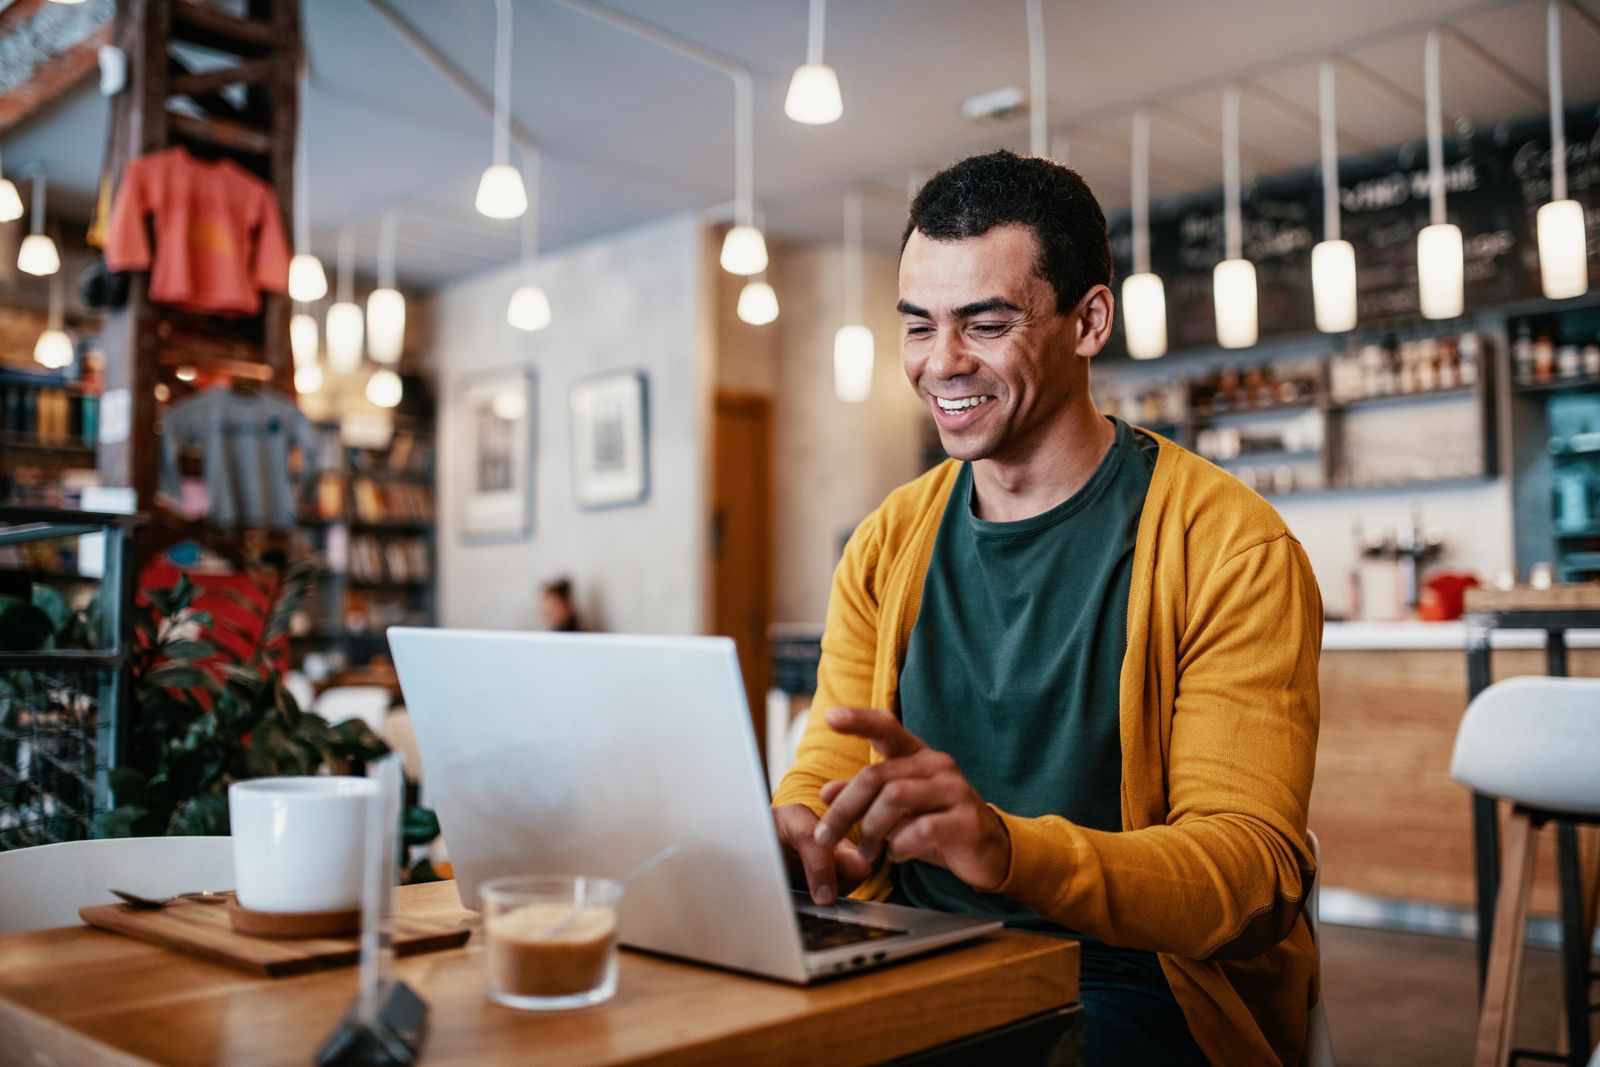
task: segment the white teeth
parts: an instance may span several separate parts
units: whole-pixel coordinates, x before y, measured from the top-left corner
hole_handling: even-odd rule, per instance
[[[954,412],[977,406],[982,403],[992,398],[986,395],[980,395],[951,400],[935,397],[937,403],[941,410],[948,412]]]

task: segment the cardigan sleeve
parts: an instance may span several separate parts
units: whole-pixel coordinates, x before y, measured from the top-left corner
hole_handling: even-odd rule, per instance
[[[1006,879],[996,890],[1060,924],[1116,945],[1194,958],[1247,958],[1266,950],[1292,931],[1314,870],[1305,835],[1319,717],[1318,679],[1322,613],[1320,596],[1305,552],[1291,536],[1284,534],[1240,552],[1220,565],[1194,600],[1177,654],[1178,675],[1167,766],[1169,813],[1165,824],[1121,832],[1092,831],[1055,816],[1023,818],[999,811],[1011,837],[1012,859]]]
[[[850,778],[869,763],[871,750],[868,741],[836,732],[827,725],[822,713],[834,706],[872,707],[873,679],[877,645],[878,602],[875,579],[881,541],[877,515],[864,520],[852,536],[833,575],[812,710],[794,762],[774,793],[773,807],[802,802],[820,817],[826,810],[819,793],[826,781]]]

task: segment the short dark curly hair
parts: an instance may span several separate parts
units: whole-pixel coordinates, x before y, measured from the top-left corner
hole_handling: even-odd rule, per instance
[[[1002,150],[967,158],[937,173],[922,186],[912,203],[901,249],[915,230],[934,240],[958,240],[980,236],[997,226],[1019,223],[1033,229],[1039,248],[1036,272],[1054,288],[1058,313],[1069,313],[1095,285],[1113,283],[1113,264],[1105,216],[1092,191],[1076,171],[1044,158],[1021,157],[1010,151]]]

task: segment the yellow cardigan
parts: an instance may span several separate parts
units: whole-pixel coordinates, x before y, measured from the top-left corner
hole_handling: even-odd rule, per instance
[[[1138,527],[1128,604],[1127,647],[1120,678],[1123,833],[1088,830],[1057,816],[1022,818],[999,811],[1011,837],[1012,866],[998,891],[1054,921],[1116,945],[1155,951],[1195,1038],[1214,1065],[1298,1064],[1318,983],[1315,948],[1300,907],[1315,871],[1305,832],[1319,720],[1318,675],[1322,618],[1320,595],[1305,552],[1270,505],[1231,476],[1156,434],[1160,446]],[[897,710],[897,684],[938,528],[960,466],[949,460],[891,494],[852,536],[833,579],[813,707],[862,706]],[[829,780],[847,778],[878,756],[864,741],[836,733],[815,713],[773,804],[802,803],[821,814],[820,788]],[[889,892],[888,871],[882,869],[853,895],[879,900]]]

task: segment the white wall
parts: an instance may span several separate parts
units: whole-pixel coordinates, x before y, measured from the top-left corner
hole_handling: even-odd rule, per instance
[[[861,404],[843,404],[833,393],[832,354],[834,331],[844,323],[843,249],[833,246],[796,247],[782,258],[775,405],[775,619],[781,623],[822,623],[841,542],[892,488],[919,475],[919,432],[927,415],[901,371],[896,259],[868,254],[864,268],[866,320],[875,337],[875,375],[871,399]]]
[[[507,325],[505,305],[519,278],[517,266],[500,269],[444,288],[434,297],[435,331],[429,362],[439,384],[440,414],[439,620],[451,627],[538,628],[537,586],[551,577],[569,575],[576,584],[580,615],[612,631],[686,634],[700,632],[704,613],[705,449],[709,387],[703,336],[702,225],[686,215],[658,222],[540,260],[535,274],[554,308],[551,327],[529,335]],[[537,406],[534,529],[531,539],[508,544],[466,545],[460,528],[464,422],[455,404],[464,376],[476,371],[525,366],[537,372]],[[642,368],[648,375],[649,498],[640,506],[585,512],[574,503],[567,394],[573,381],[602,371]]]

